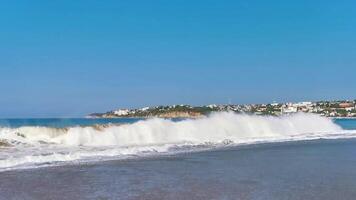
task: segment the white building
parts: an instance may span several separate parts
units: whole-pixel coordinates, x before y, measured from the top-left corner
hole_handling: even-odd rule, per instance
[[[139,109],[142,111],[146,111],[150,109],[150,107],[146,107]]]
[[[287,107],[282,107],[282,113],[286,114],[290,113],[294,113],[298,112],[298,108],[293,106],[289,106]]]
[[[130,111],[127,109],[121,109],[114,111],[114,114],[118,116],[123,116],[128,115]]]
[[[217,105],[215,104],[209,104],[211,105],[206,106],[212,109],[217,107]]]
[[[346,107],[345,110],[347,111],[351,111],[355,109],[354,107]]]

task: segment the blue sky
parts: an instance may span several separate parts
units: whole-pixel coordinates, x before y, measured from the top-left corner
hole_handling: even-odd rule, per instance
[[[66,117],[79,116],[92,112],[106,111],[118,107],[139,107],[149,105],[172,104],[194,104],[227,103],[229,99],[233,103],[256,103],[278,101],[291,101],[333,99],[356,99],[356,1],[278,1],[274,0],[238,1],[182,0],[158,1],[93,1],[87,0],[69,1],[12,1],[0,1],[0,117]]]

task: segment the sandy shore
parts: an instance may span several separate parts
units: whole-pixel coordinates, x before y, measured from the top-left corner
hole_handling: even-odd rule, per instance
[[[356,140],[320,140],[318,141],[280,143],[276,144],[254,145],[229,149],[196,153],[189,153],[172,156],[105,162],[83,165],[76,165],[4,172],[0,172],[0,199],[154,199],[277,199],[322,199],[326,200],[343,199],[353,199],[356,195],[356,156]]]

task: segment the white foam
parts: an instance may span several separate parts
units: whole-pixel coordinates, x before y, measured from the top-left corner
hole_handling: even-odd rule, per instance
[[[166,119],[150,119],[131,124],[110,126],[105,128],[85,127],[76,127],[65,129],[61,129],[42,127],[21,127],[16,129],[4,128],[0,130],[0,140],[5,140],[13,144],[13,147],[0,149],[0,169],[10,169],[22,166],[30,166],[47,163],[79,160],[84,159],[96,160],[96,158],[131,155],[139,155],[145,152],[169,152],[174,147],[178,147],[182,145],[217,144],[222,144],[228,141],[235,144],[312,139],[325,138],[355,137],[356,133],[344,131],[330,119],[311,114],[298,113],[294,115],[279,117],[244,115],[229,113],[216,113],[208,117],[199,119],[189,119],[176,122]]]

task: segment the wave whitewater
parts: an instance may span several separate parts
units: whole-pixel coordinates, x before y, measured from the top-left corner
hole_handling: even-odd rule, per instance
[[[38,127],[0,128],[0,170],[6,170],[24,167],[33,167],[68,161],[93,160],[108,158],[123,158],[130,156],[150,155],[160,153],[170,153],[193,149],[197,147],[211,148],[228,144],[232,145],[266,142],[319,139],[319,138],[331,138],[356,137],[356,132],[346,131],[337,125],[330,119],[311,114],[300,113],[293,115],[279,117],[246,115],[230,113],[215,113],[206,118],[196,119],[188,119],[180,121],[173,121],[166,119],[149,119],[130,124],[64,128]]]

